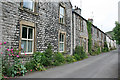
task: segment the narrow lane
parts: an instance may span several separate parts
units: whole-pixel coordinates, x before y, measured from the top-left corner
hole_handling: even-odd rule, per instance
[[[68,64],[61,66],[49,69],[46,71],[41,72],[37,72],[27,75],[21,78],[117,78],[118,76],[118,55],[117,50],[113,51],[107,53],[103,53],[97,56],[91,56],[87,59],[77,62],[69,64]]]

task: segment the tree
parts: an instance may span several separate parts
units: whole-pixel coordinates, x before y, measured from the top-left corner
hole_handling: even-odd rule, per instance
[[[116,43],[120,45],[120,24],[117,22],[115,22],[116,26],[113,30],[114,34],[114,39],[118,42]]]

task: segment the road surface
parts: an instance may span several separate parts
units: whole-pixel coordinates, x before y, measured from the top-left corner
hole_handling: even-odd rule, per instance
[[[39,72],[35,72],[27,75],[23,77],[20,78],[118,78],[118,51],[116,50],[106,53],[103,53],[99,55],[95,56],[91,56],[87,59],[80,61],[69,64],[66,64],[62,66],[60,66],[53,68],[46,70],[48,71]]]

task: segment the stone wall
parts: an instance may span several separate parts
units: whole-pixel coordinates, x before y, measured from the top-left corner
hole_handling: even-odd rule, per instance
[[[74,47],[74,50],[76,46],[83,46],[87,53],[88,51],[88,36],[87,25],[87,21],[85,19],[75,12],[73,12],[73,29],[74,37],[73,41],[74,45],[73,43]],[[81,23],[80,24],[81,20],[83,21],[83,25],[81,26]],[[81,31],[81,30],[83,26],[83,31]],[[80,29],[80,25],[81,27]],[[85,48],[85,46],[86,46],[86,47]]]
[[[27,11],[21,8],[20,3],[21,2],[2,2],[2,6],[3,16],[2,18],[3,22],[2,27],[3,25],[2,32],[2,40],[7,42],[7,44],[6,48],[19,48],[20,32],[20,21],[22,20],[34,23],[36,24],[36,43],[36,47],[35,45],[36,51],[44,52],[47,47],[49,43],[53,46],[53,51],[56,52],[58,51],[58,35],[59,31],[67,32],[66,33],[66,51],[68,54],[72,54],[70,53],[71,51],[71,32],[72,27],[71,25],[72,15],[69,14],[72,14],[72,7],[70,2],[63,2],[63,3],[65,6],[66,13],[65,18],[65,25],[59,23],[59,6],[60,2],[38,2],[37,5],[36,9],[37,9],[36,14],[33,13],[29,11]]]

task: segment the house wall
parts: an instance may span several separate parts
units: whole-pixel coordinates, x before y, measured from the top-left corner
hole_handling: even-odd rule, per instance
[[[87,24],[86,20],[85,20],[80,16],[81,15],[75,12],[73,12],[73,29],[74,37],[73,41],[74,45],[73,43],[74,47],[74,50],[76,46],[83,46],[86,52],[88,52],[88,35],[87,28]],[[83,20],[83,24],[82,28],[83,26],[83,31],[81,31],[80,26],[80,24],[81,26],[80,21]]]
[[[2,41],[6,41],[7,43],[6,49],[7,48],[19,48],[20,44],[20,33],[21,35],[20,28],[20,23],[21,21],[25,22],[25,21],[36,24],[35,25],[35,39],[35,51],[37,51],[44,52],[50,42],[53,47],[53,51],[56,52],[58,52],[59,32],[61,31],[66,33],[66,40],[65,47],[67,54],[71,54],[72,52],[71,47],[72,41],[71,37],[72,31],[71,33],[72,25],[72,7],[70,2],[63,2],[63,3],[65,6],[66,13],[65,18],[65,25],[59,23],[59,6],[60,2],[43,2],[45,3],[39,2],[37,4],[36,13],[34,13],[30,11],[24,10],[24,8],[21,8],[20,2],[2,2],[2,14],[3,14],[2,18],[3,22],[2,26],[3,26],[1,30],[2,30]]]

